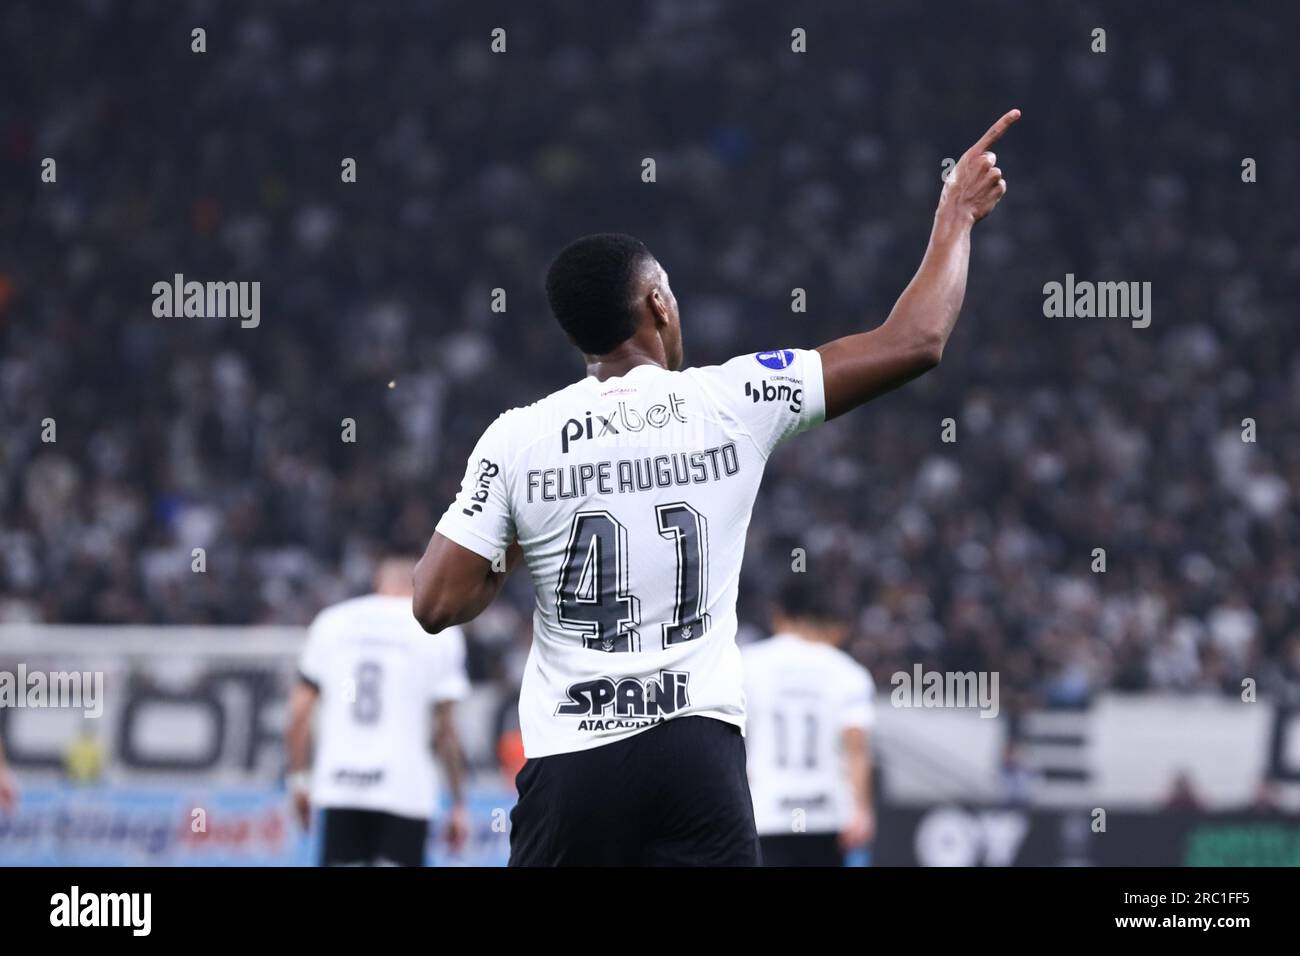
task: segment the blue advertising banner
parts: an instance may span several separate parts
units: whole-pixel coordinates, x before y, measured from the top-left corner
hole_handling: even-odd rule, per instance
[[[0,814],[0,866],[311,866],[319,859],[319,826],[304,834],[293,818],[287,793],[275,788],[116,788],[51,785],[25,787],[17,811]],[[468,846],[454,857],[444,842],[442,820],[434,820],[426,856],[428,866],[504,866],[508,858],[508,812],[514,801],[513,791],[480,788],[467,795],[473,828]]]

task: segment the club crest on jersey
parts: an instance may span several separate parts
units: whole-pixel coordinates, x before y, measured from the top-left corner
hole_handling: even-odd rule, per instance
[[[557,705],[556,716],[600,717],[609,716],[621,719],[656,718],[672,714],[689,705],[688,690],[689,672],[661,670],[658,678],[641,679],[633,677],[612,678],[604,676],[571,684],[566,690],[568,700]],[[608,729],[592,727],[579,729]]]
[[[648,427],[661,429],[673,421],[684,423],[688,420],[682,410],[685,401],[671,392],[666,403],[655,403],[642,410],[630,408],[626,402],[619,402],[613,410],[605,414],[586,412],[583,419],[569,418],[561,428],[562,453],[567,453],[574,442],[624,433],[637,433]]]
[[[784,350],[765,351],[756,353],[755,358],[758,363],[767,368],[776,370],[787,368],[793,363],[795,356],[793,350],[786,349]]]

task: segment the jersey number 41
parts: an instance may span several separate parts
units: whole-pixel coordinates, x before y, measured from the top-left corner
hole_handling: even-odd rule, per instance
[[[561,626],[582,636],[586,648],[608,652],[642,651],[640,600],[629,592],[627,577],[627,528],[605,509],[575,513],[556,587],[556,615]],[[711,624],[707,613],[708,573],[707,521],[685,501],[655,506],[658,534],[677,548],[672,620],[660,624],[662,648],[702,637]]]

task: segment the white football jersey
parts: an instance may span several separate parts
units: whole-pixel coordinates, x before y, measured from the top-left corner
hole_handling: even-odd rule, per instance
[[[436,527],[443,536],[492,561],[518,539],[535,589],[534,638],[521,687],[520,718],[525,754],[531,758],[592,748],[636,733],[664,720],[689,714],[714,717],[745,728],[740,656],[735,642],[737,589],[748,524],[767,458],[779,441],[825,419],[821,358],[816,351],[784,350],[739,356],[721,365],[673,372],[648,364],[602,382],[591,376],[528,406],[504,412],[484,433],[470,459],[461,490]]]
[[[375,594],[348,600],[322,610],[311,625],[299,665],[300,674],[320,690],[311,794],[316,806],[376,810],[411,818],[428,818],[435,812],[438,796],[432,744],[432,715],[435,702],[461,700],[468,694],[463,633],[456,627],[431,637],[414,619],[411,598]]]
[[[786,634],[745,646],[743,653],[749,726],[747,738],[747,766],[759,835],[840,832],[852,809],[853,791],[844,766],[842,750],[843,732],[849,728],[870,729],[874,723],[874,684],[867,670],[838,648]]]

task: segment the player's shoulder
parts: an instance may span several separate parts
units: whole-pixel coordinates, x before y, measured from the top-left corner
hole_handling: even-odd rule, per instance
[[[533,423],[540,419],[549,418],[564,414],[576,403],[580,404],[591,401],[593,388],[599,384],[589,377],[576,380],[554,391],[530,404],[513,409],[506,413],[514,416],[514,421],[521,423]]]
[[[813,350],[786,348],[738,355],[721,364],[688,369],[685,373],[713,402],[735,418],[752,422],[754,416],[785,421],[785,409],[797,416],[811,409],[819,419],[822,402],[822,375],[820,354]],[[777,440],[786,432],[780,431]]]
[[[357,595],[326,606],[319,611],[316,620],[321,621],[332,621],[347,617],[356,613],[370,602],[371,595]]]
[[[374,592],[370,592],[345,599],[322,609],[317,618],[333,622],[357,620],[373,620],[377,618],[390,621],[409,619],[416,624],[412,608],[412,599],[408,597]]]
[[[317,640],[330,638],[346,631],[350,622],[356,620],[359,614],[363,614],[367,596],[357,596],[334,603],[323,608],[316,614],[309,627],[309,634]]]
[[[399,638],[422,649],[448,635],[448,640],[459,639],[459,628],[448,628],[436,636],[427,633],[413,615],[412,597],[407,596],[375,593],[357,599],[353,606],[357,619],[365,622],[369,631],[377,624],[395,638]]]
[[[828,666],[836,671],[847,681],[855,683],[865,682],[874,688],[874,682],[868,669],[850,654],[840,648],[829,645],[821,645]]]
[[[761,668],[773,667],[780,668],[783,662],[798,647],[793,647],[794,642],[789,635],[777,633],[741,646],[741,651],[746,665]]]
[[[553,419],[567,417],[572,406],[589,400],[590,387],[585,379],[576,381],[530,403],[503,410],[488,426],[484,434],[494,435],[500,444],[516,449],[532,443],[539,436],[542,426]]]
[[[815,350],[785,348],[740,354],[718,364],[688,368],[683,373],[706,383],[718,379],[734,379],[750,377],[764,377],[774,374],[798,374],[803,372],[809,364],[820,359]]]
[[[372,613],[374,609],[383,603],[375,601],[382,596],[375,594],[363,594],[351,597],[326,606],[319,611],[315,619],[315,623],[332,624],[339,623]]]
[[[784,661],[797,659],[805,666],[815,666],[848,677],[866,676],[869,680],[869,673],[858,661],[845,651],[828,643],[805,640],[793,634],[778,633],[766,640],[758,643],[755,647],[766,647],[765,656]]]

